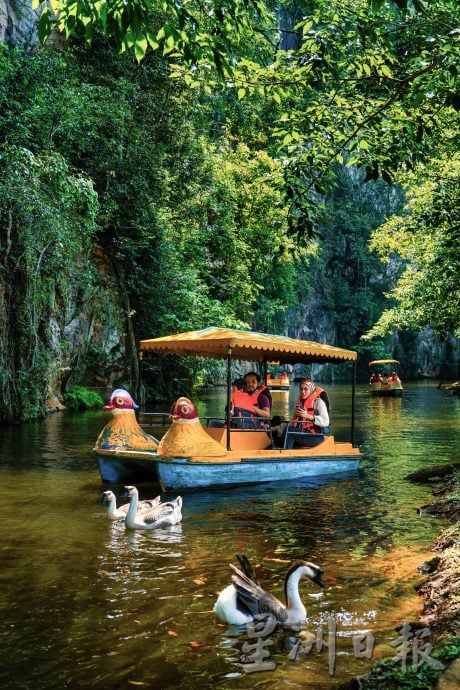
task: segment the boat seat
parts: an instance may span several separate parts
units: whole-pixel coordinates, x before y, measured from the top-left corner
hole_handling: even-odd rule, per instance
[[[327,435],[320,433],[311,433],[307,430],[303,430],[296,426],[289,424],[286,430],[284,442],[284,449],[300,448],[307,447],[315,447],[324,441]]]
[[[271,429],[266,430],[262,429],[231,429],[230,436],[230,444],[232,450],[265,450],[272,447],[272,436]],[[225,447],[227,443],[227,429],[220,427],[205,427],[204,429],[208,435]]]

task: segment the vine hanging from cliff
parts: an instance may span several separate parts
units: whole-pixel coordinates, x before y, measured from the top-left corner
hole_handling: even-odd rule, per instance
[[[45,403],[48,390],[49,363],[58,344],[54,339],[51,324],[57,313],[57,301],[65,302],[66,294],[72,280],[85,280],[82,269],[94,228],[97,199],[90,182],[82,176],[73,174],[62,157],[57,154],[34,154],[26,148],[5,145],[1,152],[0,167],[0,292],[2,296],[0,316],[0,357],[3,363],[0,384],[0,418],[8,420],[29,419],[46,413]]]

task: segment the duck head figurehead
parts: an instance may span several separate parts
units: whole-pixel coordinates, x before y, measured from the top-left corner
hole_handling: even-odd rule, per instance
[[[199,422],[198,414],[194,405],[191,400],[185,397],[181,397],[173,404],[170,415],[173,423],[188,423]]]
[[[95,445],[95,449],[110,450],[119,450],[124,449],[132,451],[151,451],[156,450],[159,442],[152,436],[144,431],[139,424],[136,418],[135,411],[139,407],[134,401],[130,394],[125,389],[115,389],[111,395],[108,403],[102,408],[111,412],[111,416],[110,420],[99,435]]]
[[[104,406],[104,410],[109,410],[113,412],[119,411],[120,412],[133,411],[139,407],[134,401],[132,397],[129,392],[124,389],[117,389],[112,392],[108,404]]]
[[[172,406],[170,416],[172,423],[170,427],[162,438],[158,450],[158,455],[166,457],[181,457],[188,458],[192,456],[209,457],[220,457],[226,454],[225,448],[217,441],[212,438],[202,426],[195,406],[189,398],[181,396]]]

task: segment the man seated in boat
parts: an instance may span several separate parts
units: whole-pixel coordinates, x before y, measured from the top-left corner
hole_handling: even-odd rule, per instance
[[[272,401],[271,394],[267,386],[261,383],[261,378],[258,373],[251,371],[244,375],[245,392],[249,396],[249,400],[252,405],[251,411],[254,417],[270,419],[271,413]]]
[[[322,434],[327,435],[330,433],[329,424],[330,423],[329,416],[330,402],[327,392],[315,384],[311,378],[304,378],[299,383],[299,394],[296,400],[293,421],[284,423],[272,428],[273,437],[277,440],[279,446],[282,447],[288,426],[290,431],[298,431],[303,433]],[[294,436],[288,438],[285,448],[293,448]]]
[[[392,372],[388,379],[388,382],[391,386],[392,384],[396,385],[401,384],[401,381],[397,373],[396,372]]]
[[[260,376],[252,371],[243,378],[235,379],[232,383],[231,410],[231,425],[233,428],[246,429],[258,429],[268,427],[271,407],[271,396],[266,387],[260,387]],[[217,420],[213,420],[209,423],[211,427],[224,427],[225,423]],[[246,386],[246,378],[249,377],[249,390]],[[268,418],[266,423],[263,418]]]
[[[239,428],[263,428],[269,425],[269,421],[271,412],[271,396],[266,386],[261,385],[261,378],[256,372],[248,372],[243,379],[243,386],[239,383],[240,387],[232,393],[232,426]]]

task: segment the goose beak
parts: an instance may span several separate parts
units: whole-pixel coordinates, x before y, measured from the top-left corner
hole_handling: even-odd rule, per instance
[[[324,587],[325,585],[324,581],[323,581],[321,576],[323,572],[322,570],[318,572],[317,572],[313,578],[312,577],[312,581],[319,585],[319,586]]]

